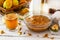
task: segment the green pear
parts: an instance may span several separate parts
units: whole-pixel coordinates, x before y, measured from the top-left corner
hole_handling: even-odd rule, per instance
[[[12,7],[12,0],[6,0],[3,5],[4,8],[8,9]]]
[[[12,1],[13,5],[14,6],[15,6],[19,5],[19,1],[18,0],[14,0]]]

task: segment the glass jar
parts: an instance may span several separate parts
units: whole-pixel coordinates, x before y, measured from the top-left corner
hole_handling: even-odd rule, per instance
[[[5,22],[6,26],[9,30],[13,30],[16,29],[17,25],[18,27],[18,19],[16,14],[14,13],[9,13],[11,14],[6,14],[4,17]]]

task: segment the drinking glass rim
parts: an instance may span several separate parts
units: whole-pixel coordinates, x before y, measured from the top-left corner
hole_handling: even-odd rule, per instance
[[[15,17],[11,19],[10,19],[6,16],[9,14],[5,14],[4,17],[5,19],[10,20],[18,19],[18,17],[17,13],[8,13],[10,14],[14,14],[13,17],[15,14]]]

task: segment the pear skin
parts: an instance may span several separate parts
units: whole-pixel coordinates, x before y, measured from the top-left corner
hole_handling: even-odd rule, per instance
[[[13,5],[14,6],[15,6],[19,5],[19,1],[18,0],[14,0],[12,1]]]
[[[12,0],[6,0],[3,5],[4,8],[8,9],[12,7]]]

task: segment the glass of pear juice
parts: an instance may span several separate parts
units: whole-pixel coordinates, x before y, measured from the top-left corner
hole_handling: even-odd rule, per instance
[[[10,30],[15,30],[18,25],[18,18],[16,14],[14,13],[9,13],[11,14],[7,14],[3,17],[5,17],[4,21],[5,19],[6,28],[8,28]]]

